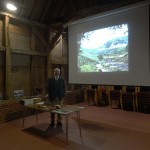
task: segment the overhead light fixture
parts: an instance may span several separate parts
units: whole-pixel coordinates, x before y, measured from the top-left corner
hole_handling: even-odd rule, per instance
[[[10,11],[14,11],[18,9],[17,8],[14,4],[10,3],[7,4],[7,9],[12,10]]]

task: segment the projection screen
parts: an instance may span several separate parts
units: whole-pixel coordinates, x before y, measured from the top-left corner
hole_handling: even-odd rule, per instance
[[[129,6],[96,15],[73,22],[67,25],[68,27],[68,49],[69,79],[68,83],[77,84],[89,84],[112,85],[127,85],[150,86],[150,52],[149,25],[149,2],[144,2]]]

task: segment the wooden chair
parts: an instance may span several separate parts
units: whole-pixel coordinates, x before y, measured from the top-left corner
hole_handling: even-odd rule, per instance
[[[88,89],[86,90],[87,98],[87,104],[91,106],[93,105],[97,105],[97,93],[96,89]]]
[[[133,109],[135,111],[136,110],[135,107],[135,93],[133,92],[122,92],[121,96],[122,110],[128,110]]]
[[[136,86],[126,86],[126,92],[128,92],[132,93],[137,91],[138,87]]]
[[[110,91],[109,92],[109,101],[111,108],[120,108],[121,107],[122,109],[121,93],[121,90],[112,90]]]
[[[140,92],[136,92],[136,107],[137,111],[143,112],[146,113],[150,113],[150,92],[144,92],[138,91]]]
[[[102,105],[102,93],[103,91],[99,89],[97,91],[97,105],[100,106]]]

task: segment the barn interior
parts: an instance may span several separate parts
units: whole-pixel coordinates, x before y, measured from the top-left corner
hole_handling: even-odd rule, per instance
[[[54,75],[54,69],[59,68],[64,79],[66,91],[64,99],[64,103],[67,105],[77,105],[85,107],[86,110],[81,114],[83,129],[83,135],[87,135],[87,129],[90,128],[90,138],[83,141],[79,139],[75,129],[71,129],[69,137],[70,135],[69,145],[58,140],[59,138],[64,140],[65,134],[59,136],[54,139],[52,138],[48,139],[44,148],[49,147],[56,149],[83,149],[125,149],[129,149],[132,144],[132,149],[141,149],[144,145],[143,149],[148,150],[149,146],[149,143],[147,139],[149,136],[149,131],[150,95],[150,90],[149,86],[130,85],[94,84],[89,84],[69,83],[69,65],[68,30],[67,24],[71,24],[79,20],[95,15],[130,6],[131,5],[143,3],[143,0],[42,0],[0,0],[0,130],[10,128],[20,135],[22,120],[23,115],[28,116],[25,123],[26,127],[32,126],[36,111],[37,110],[30,109],[20,103],[20,100],[25,100],[34,99],[34,103],[48,100],[47,91],[47,80]],[[106,142],[101,137],[97,137],[95,132],[99,132],[101,129],[105,129],[106,125],[108,125],[106,130],[114,132],[115,131],[119,132],[127,128],[128,130],[116,136],[116,141],[109,143],[109,138],[105,139],[108,145],[102,145]],[[39,120],[47,123],[44,127],[46,129],[49,122],[48,114],[39,111],[39,116],[41,115],[43,119]],[[45,142],[42,136],[42,143],[41,145],[31,147],[30,141],[26,140],[29,145],[27,149],[41,149]],[[127,142],[128,134],[133,137],[134,141],[125,144],[119,137],[125,135],[125,139]],[[5,149],[17,149],[12,142],[8,148],[6,142],[0,142],[4,150]],[[70,126],[77,128],[76,124],[75,115],[72,116]],[[9,10],[7,6],[8,3],[15,5],[16,10]],[[20,145],[17,147],[24,149],[25,147],[24,142],[20,140]],[[6,140],[9,135],[2,134],[1,138]],[[36,137],[33,141],[37,142],[41,140],[41,138]],[[23,134],[27,132],[23,129],[24,133],[20,136],[25,140],[26,138]],[[141,140],[135,138],[136,135],[140,136]],[[113,132],[109,136],[113,139]],[[32,136],[27,137],[32,141]],[[122,144],[118,145],[117,139]],[[143,90],[147,95],[143,95]],[[13,143],[17,146],[17,141]],[[131,117],[135,119],[127,119]],[[94,126],[95,130],[91,130]],[[137,141],[137,145],[133,142]],[[111,115],[108,118],[107,114]],[[64,125],[62,130],[65,130]],[[84,144],[89,142],[91,144]],[[101,113],[101,115],[96,114]],[[122,118],[123,115],[125,119]],[[87,119],[89,117],[92,119]],[[95,140],[92,139],[93,136]]]

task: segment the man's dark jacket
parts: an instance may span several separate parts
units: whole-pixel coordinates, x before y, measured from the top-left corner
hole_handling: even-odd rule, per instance
[[[60,100],[64,97],[65,93],[65,85],[64,80],[60,75],[58,81],[55,80],[55,77],[53,77],[49,79],[48,78],[48,83],[47,87],[48,95],[50,100],[55,100],[55,99],[57,96]]]

